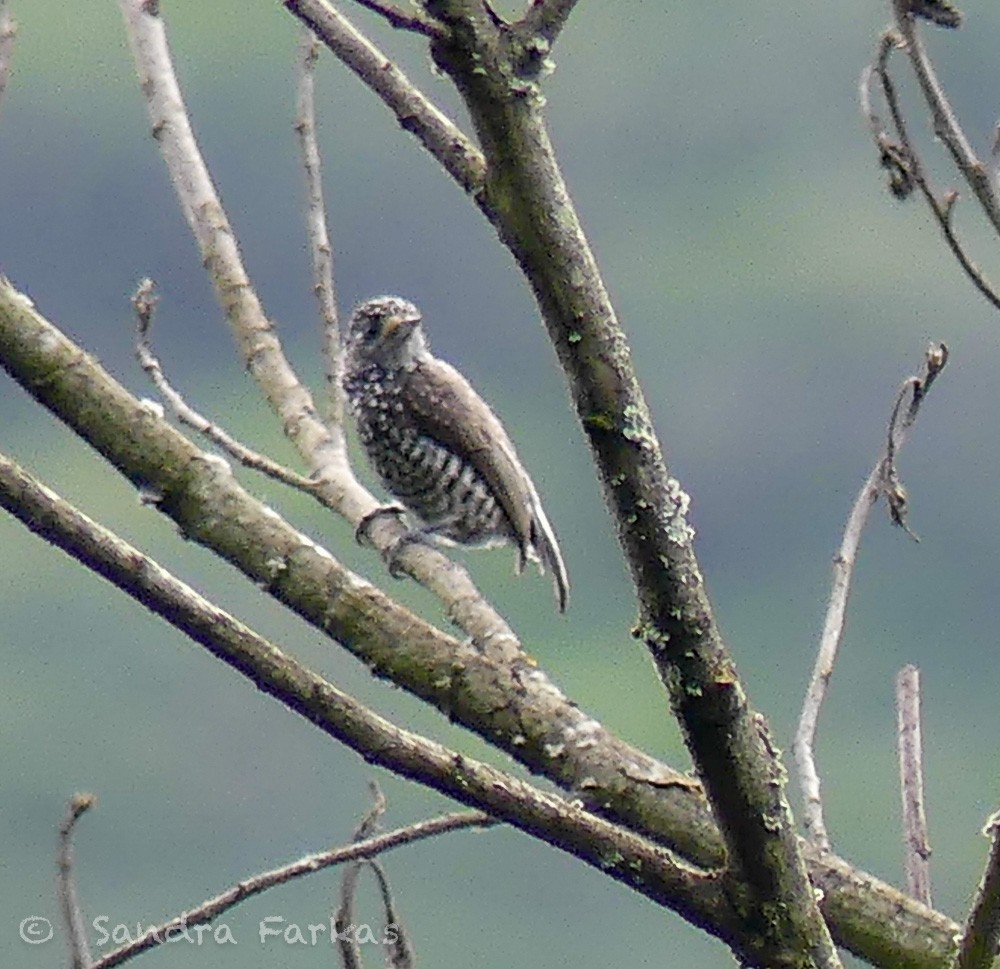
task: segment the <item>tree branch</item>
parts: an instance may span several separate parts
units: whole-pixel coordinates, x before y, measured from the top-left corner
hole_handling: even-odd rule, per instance
[[[284,431],[306,461],[317,484],[313,495],[356,526],[381,505],[355,478],[349,465],[342,433],[335,434],[319,419],[311,396],[286,360],[272,322],[267,318],[244,267],[234,235],[195,140],[170,57],[164,25],[155,5],[141,0],[120,0],[153,130],[166,163],[182,209],[192,231],[244,363],[282,423]],[[466,571],[427,543],[408,543],[394,556],[394,564],[439,597],[447,609],[449,619],[475,640],[479,647],[511,660],[521,647],[506,621],[482,596]],[[399,547],[406,528],[393,516],[382,515],[366,533],[383,556]],[[392,72],[382,72],[382,81],[395,91]],[[426,111],[413,98],[415,115],[425,119]]]
[[[1000,938],[1000,816],[993,814],[982,833],[991,839],[991,846],[988,861],[962,935],[958,954],[954,963],[954,969],[990,969],[994,964]]]
[[[17,31],[17,26],[10,14],[7,4],[7,0],[0,0],[0,108],[2,108],[7,85],[11,74],[13,53]]]
[[[930,908],[932,903],[929,861],[931,854],[924,803],[924,786],[920,716],[920,680],[918,667],[907,665],[899,673],[896,680],[897,740],[902,806],[905,869],[909,893]]]
[[[718,883],[644,837],[609,822],[557,796],[540,791],[517,778],[389,723],[221,610],[136,549],[85,516],[26,474],[10,460],[0,456],[0,504],[35,532],[73,556],[197,642],[264,691],[373,763],[423,784],[556,846],[673,910],[740,949],[739,926]],[[248,544],[256,541],[252,526],[243,537]]]
[[[170,383],[164,374],[160,363],[152,349],[150,337],[157,300],[154,281],[147,278],[141,280],[131,301],[137,317],[136,357],[140,365],[178,420],[190,427],[215,444],[244,466],[260,472],[289,486],[311,494],[317,488],[317,482],[297,474],[246,446],[189,406],[182,396]]]
[[[942,141],[981,205],[996,233],[1000,234],[1000,200],[988,169],[976,156],[955,115],[926,51],[916,22],[910,14],[911,0],[893,0],[895,27],[901,37],[921,90],[932,115],[935,133]]]
[[[93,962],[90,952],[83,915],[79,903],[73,869],[74,860],[73,835],[77,821],[96,802],[92,794],[76,794],[67,804],[66,812],[59,828],[57,895],[70,951],[70,969],[93,969]]]
[[[539,668],[522,660],[504,664],[433,629],[352,574],[236,486],[220,460],[205,455],[123,388],[36,312],[29,300],[0,278],[0,363],[23,387],[134,482],[161,498],[156,507],[171,516],[185,536],[199,541],[242,570],[252,581],[353,652],[374,671],[447,713],[450,719],[477,732],[535,773],[543,775],[602,816],[647,835],[701,869],[720,865],[725,850],[696,783],[612,735],[597,721],[564,697]],[[839,943],[871,961],[899,969],[943,969],[950,965],[959,927],[944,916],[927,909],[889,885],[835,857],[809,851],[812,878]],[[328,683],[307,678],[300,682],[305,717],[333,716],[338,708]],[[397,743],[379,752],[409,754],[409,746]],[[467,762],[445,760],[448,778]]]
[[[102,955],[90,969],[111,969],[167,942],[178,934],[196,926],[209,924],[244,901],[270,889],[330,867],[361,859],[370,859],[395,848],[470,827],[486,827],[496,823],[488,816],[478,811],[445,815],[416,823],[380,835],[368,837],[345,846],[309,855],[287,865],[248,877],[192,909],[147,930],[139,938]]]
[[[554,43],[564,27],[578,0],[533,0],[531,7],[522,19],[516,24],[516,28],[527,36],[540,36],[550,45]]]
[[[377,95],[396,116],[403,128],[417,137],[419,141],[468,194],[475,196],[481,189],[485,173],[485,159],[470,139],[432,103],[394,63],[326,0],[284,0],[284,6],[315,32],[325,45]]]
[[[927,392],[947,362],[948,352],[944,344],[932,344],[925,356],[925,364],[921,376],[907,378],[897,393],[888,427],[885,452],[880,456],[858,494],[846,524],[840,548],[834,560],[833,581],[818,652],[800,716],[793,747],[804,803],[803,821],[807,838],[823,851],[829,850],[830,842],[823,817],[820,779],[814,753],[819,714],[833,670],[846,622],[846,613],[860,540],[871,509],[880,496],[886,496],[888,502],[895,502],[895,521],[905,521],[905,493],[899,485],[894,462],[918,413]],[[908,394],[911,401],[904,412],[901,403]]]
[[[523,53],[477,3],[466,0],[426,0],[425,9],[449,29],[449,37],[430,43],[433,60],[452,79],[466,103],[487,162],[487,175],[480,203],[530,283],[570,385],[577,412],[589,442],[639,598],[640,620],[636,632],[647,644],[682,728],[726,844],[730,872],[746,889],[738,899],[748,925],[759,931],[759,964],[800,967],[803,952],[814,966],[839,966],[838,956],[812,895],[784,791],[785,777],[763,719],[752,711],[716,625],[692,544],[693,532],[686,520],[689,498],[668,470],[631,362],[627,342],[570,199],[542,115],[543,100],[534,78],[523,72]]]
[[[298,77],[295,130],[298,136],[306,187],[306,227],[311,257],[314,293],[317,299],[322,327],[322,350],[326,383],[327,415],[326,423],[335,439],[343,434],[345,404],[342,385],[343,353],[339,329],[336,293],[333,274],[333,252],[329,236],[323,192],[321,158],[316,137],[315,90],[315,67],[321,47],[311,31],[303,26],[298,47],[297,73]]]
[[[881,165],[890,172],[890,189],[897,198],[904,199],[910,195],[914,186],[920,189],[938,224],[947,244],[963,270],[978,290],[995,308],[1000,309],[1000,296],[968,255],[954,228],[953,221],[954,210],[958,197],[954,191],[949,191],[940,201],[924,172],[924,168],[916,149],[909,137],[907,127],[892,79],[888,71],[889,56],[903,41],[895,31],[889,30],[880,37],[875,59],[862,73],[859,84],[860,104],[880,154]],[[895,141],[888,135],[872,105],[871,80],[873,76],[878,76],[899,142]]]
[[[355,0],[358,5],[375,12],[395,28],[402,29],[432,37],[440,36],[442,32],[441,27],[433,21],[421,15],[408,14],[393,5],[373,0]]]

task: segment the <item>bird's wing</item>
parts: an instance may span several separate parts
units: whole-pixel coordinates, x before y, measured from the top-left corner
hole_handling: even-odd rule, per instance
[[[404,405],[413,416],[421,433],[435,440],[452,452],[466,457],[487,484],[510,522],[524,554],[532,543],[531,527],[534,505],[538,500],[531,482],[518,461],[512,442],[496,416],[463,376],[446,362],[431,357],[417,362],[413,379],[405,381],[403,387]]]
[[[465,455],[485,481],[512,525],[519,551],[519,570],[530,556],[552,571],[560,610],[565,611],[569,590],[568,577],[555,534],[546,516],[536,489],[516,454],[513,444],[499,420],[460,373],[444,361],[429,356],[415,364],[414,380],[403,381],[404,405],[412,415],[421,433],[437,441],[454,453]]]

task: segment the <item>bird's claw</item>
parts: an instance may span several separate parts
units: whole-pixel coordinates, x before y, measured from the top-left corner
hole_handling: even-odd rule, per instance
[[[405,577],[405,571],[401,561],[401,554],[408,545],[424,542],[425,532],[408,528],[382,555],[390,576],[397,579]],[[374,544],[371,537],[371,527],[377,519],[384,515],[390,515],[402,524],[405,523],[406,509],[397,504],[389,504],[377,508],[363,517],[355,530],[355,539],[361,546],[370,546]]]
[[[405,509],[399,504],[389,504],[378,507],[362,517],[355,530],[354,537],[358,545],[365,546],[370,546],[374,544],[371,538],[371,527],[378,518],[390,514],[402,523],[405,515]]]

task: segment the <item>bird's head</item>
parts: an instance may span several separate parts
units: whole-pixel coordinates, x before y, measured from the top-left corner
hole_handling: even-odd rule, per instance
[[[416,306],[404,299],[394,296],[379,296],[360,303],[355,307],[351,315],[347,339],[348,352],[358,361],[378,363],[390,367],[403,366],[426,352],[426,342],[420,325],[422,318]]]

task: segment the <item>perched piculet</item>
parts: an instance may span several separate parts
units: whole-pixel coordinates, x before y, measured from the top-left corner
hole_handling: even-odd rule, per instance
[[[353,310],[347,335],[344,386],[362,444],[373,467],[388,490],[423,523],[421,533],[448,543],[483,547],[509,543],[518,548],[518,573],[529,559],[552,572],[560,612],[566,609],[570,585],[556,536],[546,516],[537,491],[500,420],[456,368],[432,355],[421,326],[422,316],[414,304],[395,296],[380,296],[361,303]]]

